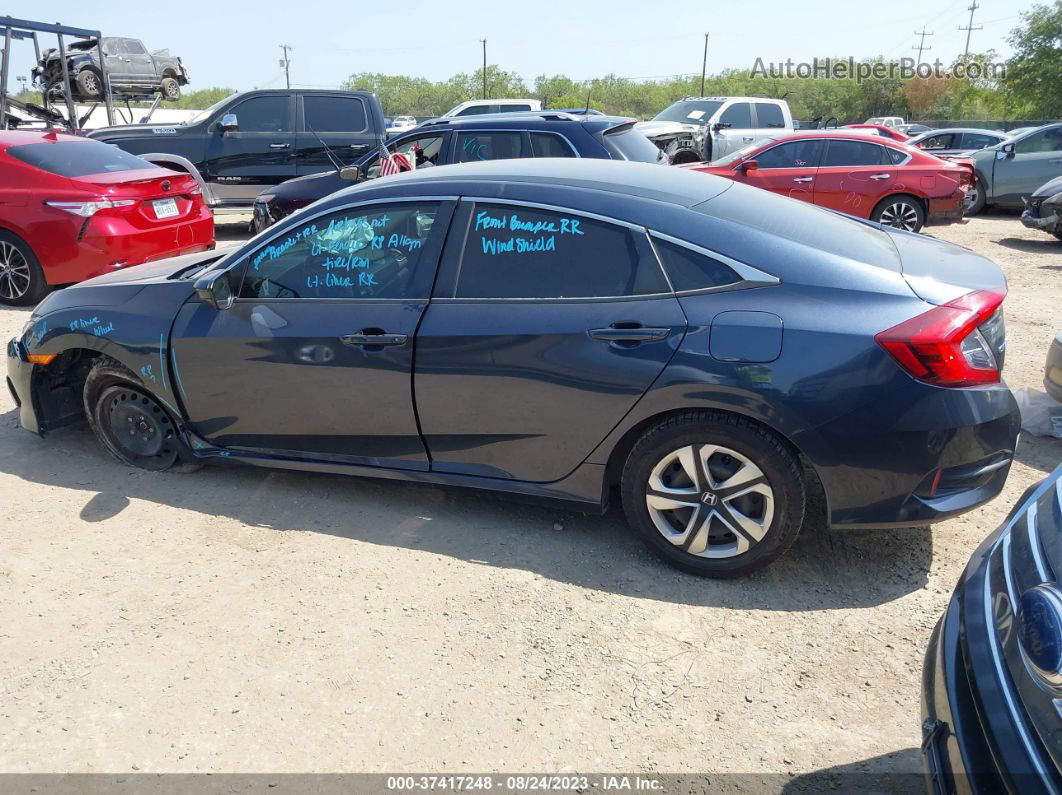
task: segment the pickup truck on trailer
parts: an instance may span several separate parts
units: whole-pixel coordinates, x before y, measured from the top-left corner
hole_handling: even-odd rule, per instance
[[[377,97],[369,91],[280,89],[258,90],[232,95],[204,110],[183,125],[134,125],[100,128],[88,135],[169,169],[190,173],[200,182],[207,204],[216,210],[251,211],[255,197],[264,190],[298,176],[313,174],[352,164],[382,142],[386,136],[384,113]]]
[[[188,73],[179,57],[170,56],[168,50],[149,52],[139,39],[121,37],[101,37],[100,42],[112,93],[130,95],[160,92],[164,100],[173,101],[179,99],[182,86],[189,82]],[[72,42],[66,49],[71,96],[78,100],[100,100],[104,93],[99,51],[95,38]],[[39,64],[33,69],[32,80],[47,92],[55,92],[60,89],[63,76],[60,52],[57,48],[43,51]]]

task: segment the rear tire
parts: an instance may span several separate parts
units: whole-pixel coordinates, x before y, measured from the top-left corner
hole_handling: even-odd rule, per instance
[[[629,453],[622,475],[621,488],[623,505],[630,527],[652,551],[674,566],[700,576],[727,578],[745,575],[768,565],[787,551],[799,533],[805,510],[805,486],[797,458],[782,439],[762,426],[740,416],[714,411],[684,411],[649,428]]]
[[[871,220],[891,227],[903,229],[912,232],[919,232],[925,224],[925,211],[920,201],[911,195],[895,195],[885,199],[876,206],[871,216]]]
[[[164,77],[161,82],[160,88],[164,100],[169,101],[175,101],[179,99],[181,95],[180,85],[176,79],[172,77]]]
[[[87,377],[83,395],[85,413],[90,427],[102,445],[118,460],[128,465],[151,471],[195,471],[200,465],[181,461],[177,423],[162,404],[148,392],[131,371],[109,357],[102,357],[95,362]]]
[[[971,216],[980,213],[985,208],[986,202],[986,197],[981,183],[977,181],[972,189],[973,194],[972,198],[968,198],[968,204],[964,211],[964,216]]]
[[[20,238],[11,233],[0,230],[0,303],[17,306],[37,304],[50,289],[38,259],[30,247]]]

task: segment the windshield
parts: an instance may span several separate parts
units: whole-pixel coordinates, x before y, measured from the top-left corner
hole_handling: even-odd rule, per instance
[[[654,117],[653,121],[669,121],[705,125],[718,110],[724,102],[713,100],[682,100],[674,103]]]
[[[229,101],[230,97],[225,97],[195,115],[183,123],[186,124],[192,124],[197,123],[207,118],[215,112],[216,110]]]
[[[768,138],[760,138],[755,142],[744,147],[718,160],[712,161],[711,165],[716,166],[724,166],[732,164],[742,159],[756,149],[764,145],[765,141],[772,141],[778,139]]]

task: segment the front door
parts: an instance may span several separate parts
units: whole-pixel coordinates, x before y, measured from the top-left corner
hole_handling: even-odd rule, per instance
[[[799,140],[779,144],[758,153],[752,158],[757,164],[757,168],[736,172],[736,180],[785,196],[809,202],[813,201],[815,177],[823,145],[821,140]]]
[[[302,175],[332,170],[336,167],[333,159],[344,166],[354,164],[379,144],[378,135],[370,129],[368,108],[362,97],[325,94],[300,94],[301,108],[301,121],[296,138],[297,159],[297,174]]]
[[[814,187],[814,203],[832,209],[863,218],[869,218],[874,208],[882,198],[895,192],[902,179],[884,147],[876,143],[844,139],[832,139],[826,142],[826,148],[815,176]]]
[[[128,60],[129,74],[133,82],[140,86],[146,86],[155,82],[154,65],[153,60],[141,42],[135,39],[124,38],[122,42],[122,57]]]
[[[1013,154],[997,159],[994,165],[993,198],[1008,203],[1020,203],[1020,196],[1030,194],[1047,181],[1062,174],[1062,127],[1055,127],[1033,133],[1015,142]]]
[[[450,235],[436,290],[417,336],[417,357],[414,378],[418,412],[433,470],[544,483],[561,479],[577,468],[635,404],[668,363],[684,336],[687,321],[647,240],[645,230],[565,211],[497,201],[462,202]]]
[[[174,373],[192,430],[217,446],[236,451],[412,469],[427,469],[427,456],[417,428],[411,381],[414,336],[428,300],[441,246],[453,207],[450,201],[391,202],[356,205],[305,218],[295,226],[289,225],[255,249],[230,272],[238,297],[231,309],[219,311],[194,300],[182,307],[172,331]]]
[[[712,154],[711,159],[715,160],[740,149],[755,141],[759,137],[759,133],[754,127],[752,104],[748,102],[734,102],[729,105],[719,114],[718,123],[723,125],[720,130],[714,132]]]
[[[269,94],[250,97],[225,111],[237,117],[237,129],[223,131],[219,126],[220,117],[209,125],[204,177],[214,185],[214,190],[221,203],[248,205],[265,188],[281,183],[296,176],[294,117],[294,96],[289,94]]]

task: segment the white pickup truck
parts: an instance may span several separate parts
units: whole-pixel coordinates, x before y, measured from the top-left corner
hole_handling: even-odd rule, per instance
[[[715,160],[761,138],[794,129],[791,112],[785,100],[755,97],[688,97],[674,103],[649,121],[639,123],[635,127],[670,156],[673,164]]]

